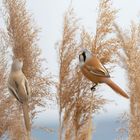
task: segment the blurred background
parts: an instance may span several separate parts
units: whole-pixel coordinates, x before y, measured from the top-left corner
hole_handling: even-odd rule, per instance
[[[99,0],[72,0],[74,1],[67,0],[63,0],[59,1],[55,0],[48,0],[42,1],[28,0],[27,3],[27,8],[30,14],[31,12],[33,17],[38,27],[40,27],[39,38],[39,46],[41,47],[43,56],[46,58],[49,72],[58,77],[58,63],[57,58],[56,43],[60,40],[62,36],[63,22],[63,17],[65,12],[71,3],[76,15],[79,19],[80,24],[84,26],[86,30],[94,34],[96,27],[96,22],[98,9],[97,9]],[[118,134],[117,130],[121,127],[118,121],[120,116],[121,118],[122,113],[129,111],[129,101],[116,94],[108,86],[104,85],[100,85],[98,89],[103,97],[110,100],[110,101],[99,114],[97,114],[93,117],[95,128],[93,136],[93,140],[114,140],[117,138]],[[58,140],[58,108],[55,101],[53,102],[55,103],[45,110],[39,115],[35,121],[34,125],[44,126],[53,130],[53,132],[49,133],[43,130],[35,129],[32,132],[32,136],[39,140],[46,140],[46,138],[49,140]],[[119,10],[117,16],[116,22],[123,28],[129,27],[132,19],[138,21],[140,1],[132,1],[126,0],[120,1],[116,0],[112,0],[113,2],[113,7]],[[127,91],[127,77],[124,70],[118,66],[116,66],[111,74],[112,79],[126,91]],[[0,1],[2,5],[2,1],[0,0]],[[127,140],[127,135],[126,138]]]

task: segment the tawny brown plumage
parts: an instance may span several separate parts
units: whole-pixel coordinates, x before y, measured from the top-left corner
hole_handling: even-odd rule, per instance
[[[16,99],[20,102],[22,106],[24,119],[25,123],[25,128],[26,126],[28,140],[29,140],[31,128],[30,124],[29,109],[28,102],[30,95],[30,90],[29,86],[28,81],[25,76],[23,72],[22,71],[23,62],[21,60],[15,59],[14,59],[12,64],[11,71],[9,77],[8,84],[8,88],[11,94],[12,93]]]
[[[105,83],[122,96],[126,98],[129,98],[129,96],[117,85],[110,79],[110,77],[109,73],[106,68],[102,65],[100,61],[96,56],[97,55],[92,55],[88,50],[84,50],[82,54],[79,55],[79,60],[81,64],[81,70],[85,77],[91,81],[96,84],[101,83]],[[85,62],[82,62],[83,61]]]

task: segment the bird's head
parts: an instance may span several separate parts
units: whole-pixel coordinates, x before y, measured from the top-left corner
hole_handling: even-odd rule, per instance
[[[23,64],[23,59],[21,58],[13,58],[12,69],[12,70],[17,71],[18,70],[22,70]]]
[[[83,66],[86,61],[92,57],[92,56],[91,52],[87,49],[82,49],[82,50],[79,56],[79,60],[80,66]]]

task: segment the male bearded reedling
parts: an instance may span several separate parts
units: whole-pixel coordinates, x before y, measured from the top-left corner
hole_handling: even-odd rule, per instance
[[[85,48],[79,56],[79,62],[81,70],[85,77],[91,81],[95,84],[91,89],[94,89],[97,84],[100,83],[105,83],[109,86],[117,93],[126,98],[129,98],[129,96],[117,85],[110,79],[110,76],[106,68],[102,65],[100,61],[96,56],[96,55],[93,54],[93,55],[86,49]]]
[[[11,94],[13,94],[16,99],[21,103],[23,109],[23,113],[24,117],[25,125],[27,131],[27,135],[29,138],[31,127],[30,122],[29,111],[28,100],[30,96],[30,90],[29,86],[28,81],[25,76],[23,72],[22,73],[23,61],[20,59],[14,59],[11,67],[11,70],[8,82],[8,88]]]

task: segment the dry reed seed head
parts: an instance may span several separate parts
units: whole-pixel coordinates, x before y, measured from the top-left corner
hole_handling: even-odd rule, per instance
[[[4,134],[7,132],[9,124],[11,124],[10,117],[13,115],[9,114],[8,116],[8,114],[12,109],[13,111],[12,105],[12,101],[9,99],[9,95],[7,93],[7,79],[8,65],[9,67],[8,62],[8,53],[9,53],[7,49],[7,46],[5,42],[6,36],[5,32],[2,30],[0,30],[0,57],[1,55],[0,60],[0,93],[1,91],[0,97],[1,101],[0,102],[0,137],[3,138]]]
[[[94,38],[92,38],[92,48],[93,52],[97,54],[99,57],[102,63],[105,64],[109,62],[111,62],[112,58],[112,53],[115,54],[118,48],[117,46],[118,46],[117,40],[114,34],[114,29],[113,24],[116,16],[117,10],[116,11],[113,7],[112,9],[112,1],[110,0],[101,0],[99,6],[98,15],[96,31],[96,34]],[[114,59],[115,61],[115,58]]]
[[[7,22],[6,23],[8,35],[7,34],[8,42],[8,43],[12,49],[13,53],[14,56],[19,59],[22,58],[24,59],[23,71],[29,82],[32,94],[32,101],[30,104],[30,109],[32,113],[33,116],[31,117],[32,119],[36,116],[37,112],[36,109],[35,111],[36,106],[45,107],[46,102],[43,100],[48,99],[50,99],[51,95],[49,89],[51,85],[51,82],[47,72],[42,72],[45,70],[42,66],[41,50],[40,49],[37,45],[38,37],[38,33],[39,29],[36,26],[31,16],[26,9],[26,0],[3,0],[6,11]],[[21,134],[20,132],[22,132],[23,126],[16,126],[13,124],[14,125],[16,130],[19,129],[18,132]],[[13,114],[16,114],[13,118],[17,115],[16,109],[19,110],[15,103],[13,104],[14,108],[16,108],[13,112]],[[10,129],[12,134],[16,136],[16,131]],[[18,124],[22,124],[22,118],[20,121],[20,118]],[[20,115],[22,114],[21,112]]]
[[[138,63],[139,63],[140,54],[138,53],[139,51],[139,47],[138,49],[139,44],[138,33],[139,35],[139,30],[138,26],[132,23],[132,24],[129,31],[125,32],[121,29],[120,29],[118,25],[115,25],[116,29],[116,33],[119,39],[120,45],[120,46],[123,50],[126,56],[123,62],[125,66],[128,76],[128,86],[130,94],[130,114],[128,135],[130,140],[135,140],[139,138],[140,136],[139,129],[140,131],[139,119],[140,111],[139,108],[140,104],[139,87],[140,76],[139,73],[140,67]]]
[[[59,112],[60,116],[60,135],[59,139],[70,139],[75,138],[76,140],[80,139],[80,140],[86,137],[89,130],[88,128],[89,120],[91,120],[91,112],[95,112],[99,110],[104,103],[103,99],[99,97],[94,95],[93,107],[91,107],[91,99],[92,95],[90,90],[90,86],[89,82],[85,80],[81,72],[79,71],[79,67],[73,65],[77,65],[76,59],[80,49],[76,40],[76,34],[78,30],[78,26],[77,26],[75,18],[71,18],[71,16],[74,17],[70,9],[70,13],[69,10],[64,17],[64,27],[62,38],[62,42],[60,43],[59,52],[60,71],[59,76],[58,97],[58,101],[60,109]],[[81,36],[83,42],[81,44],[83,45],[81,46],[86,45],[87,48],[89,46],[85,44],[92,44],[91,43],[91,39],[87,32],[83,33]],[[68,128],[73,128],[73,130],[72,130]],[[71,26],[71,25],[75,25],[76,26]],[[87,38],[86,40],[84,39]]]

